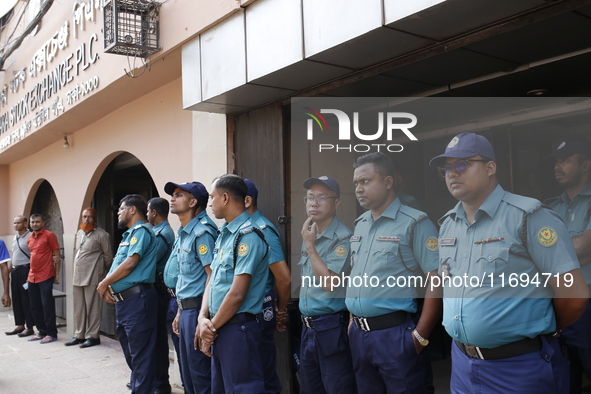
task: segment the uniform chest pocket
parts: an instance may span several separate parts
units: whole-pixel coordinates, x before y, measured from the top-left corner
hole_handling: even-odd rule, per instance
[[[481,253],[477,248],[476,252],[478,256],[476,260],[479,272],[479,274],[486,275],[493,273],[497,274],[499,273],[506,272],[508,268],[509,258],[509,248],[501,245],[495,245],[492,243],[483,245]]]
[[[116,260],[120,260],[120,262],[123,262],[127,256],[129,248],[129,244],[120,244],[118,248],[116,256]]]
[[[372,265],[376,271],[390,271],[394,268],[396,263],[399,258],[399,242],[375,242],[372,248],[371,257],[372,255]]]

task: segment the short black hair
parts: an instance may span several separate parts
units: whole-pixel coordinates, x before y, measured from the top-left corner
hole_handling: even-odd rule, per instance
[[[169,203],[166,199],[159,197],[155,197],[151,199],[150,199],[147,204],[149,206],[156,211],[158,215],[167,218],[169,213]]]
[[[396,170],[392,162],[388,156],[383,153],[379,152],[374,152],[358,157],[357,159],[353,164],[353,168],[355,169],[364,164],[372,163],[374,167],[378,173],[385,177],[390,176],[394,177],[396,174]]]
[[[33,213],[30,217],[31,219],[40,218],[41,218],[41,219],[44,223],[46,220],[45,216],[39,213]]]
[[[146,218],[147,208],[147,204],[145,200],[141,195],[137,194],[128,194],[120,200],[120,204],[124,202],[126,206],[134,206],[143,218]]]
[[[244,202],[247,195],[248,189],[246,184],[242,178],[237,175],[233,174],[227,174],[218,178],[215,182],[215,189],[219,189],[228,194],[231,198],[235,200]]]

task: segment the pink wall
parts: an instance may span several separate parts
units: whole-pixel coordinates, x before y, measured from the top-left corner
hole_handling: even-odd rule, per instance
[[[61,208],[65,233],[75,233],[78,223],[81,209],[89,204],[96,185],[104,169],[117,154],[126,151],[136,156],[146,167],[158,188],[160,194],[164,195],[163,186],[172,176],[176,179],[192,179],[192,113],[181,109],[181,80],[177,80],[137,100],[126,105],[70,136],[70,148],[64,150],[62,140],[9,166],[7,183],[3,180],[2,171],[0,167],[0,187],[5,191],[4,185],[8,186],[7,215],[11,217],[27,209],[27,204],[31,204],[39,180],[46,179],[54,189]],[[0,225],[0,234],[12,234],[11,220],[1,220]]]

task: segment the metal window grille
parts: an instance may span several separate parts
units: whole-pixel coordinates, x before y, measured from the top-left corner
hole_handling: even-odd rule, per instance
[[[159,45],[159,30],[158,13],[160,4],[152,1],[138,0],[109,0],[105,6],[103,11],[104,21],[104,51],[108,53],[140,57],[145,58],[160,50]]]

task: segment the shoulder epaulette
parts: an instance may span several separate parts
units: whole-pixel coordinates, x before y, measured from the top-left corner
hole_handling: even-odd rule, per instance
[[[428,216],[423,212],[418,210],[411,207],[405,205],[401,205],[398,211],[409,217],[417,221],[420,221],[426,218]]]
[[[138,225],[134,226],[134,229],[137,229],[143,227],[141,224],[136,224]]]
[[[528,214],[530,214],[536,211],[542,206],[541,202],[535,199],[506,192],[502,199],[505,202],[510,205],[522,210]]]

